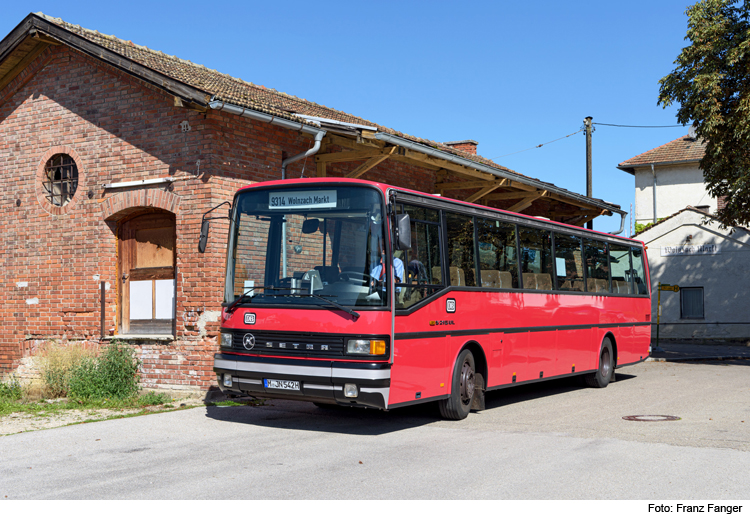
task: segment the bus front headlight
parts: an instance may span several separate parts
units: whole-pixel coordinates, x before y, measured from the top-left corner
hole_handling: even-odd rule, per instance
[[[226,347],[231,348],[232,344],[232,334],[230,333],[222,332],[220,338],[220,344],[222,347]]]
[[[348,341],[347,348],[347,353],[357,355],[384,356],[386,353],[386,342],[383,340],[375,340],[353,339]]]

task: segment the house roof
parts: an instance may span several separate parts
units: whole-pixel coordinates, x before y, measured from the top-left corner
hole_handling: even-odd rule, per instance
[[[638,167],[661,164],[672,164],[698,162],[705,156],[705,141],[685,135],[668,143],[647,151],[618,164],[617,168],[635,175],[635,168]]]
[[[644,233],[652,229],[657,226],[667,222],[680,215],[686,212],[691,212],[700,214],[714,221],[720,222],[720,220],[717,216],[713,215],[693,206],[688,206],[667,217],[661,219],[645,228],[633,238],[639,238]],[[733,228],[750,232],[750,229],[739,226],[733,226]]]
[[[98,59],[102,60],[156,85],[179,98],[188,106],[205,108],[213,101],[223,102],[315,127],[322,125],[311,120],[309,116],[376,128],[378,132],[409,141],[467,161],[472,169],[488,172],[525,184],[559,194],[563,203],[567,203],[564,197],[599,209],[606,214],[624,214],[617,205],[599,199],[587,197],[522,174],[497,164],[490,160],[447,144],[406,134],[357,116],[228,75],[195,63],[118,38],[66,22],[61,19],[39,13],[30,15],[0,42],[0,81],[24,63],[19,50],[28,55],[35,53],[28,40],[40,39],[46,43],[50,37]]]

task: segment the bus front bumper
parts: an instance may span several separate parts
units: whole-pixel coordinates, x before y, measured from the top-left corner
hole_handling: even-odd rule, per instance
[[[214,355],[214,367],[219,387],[223,392],[249,395],[259,397],[296,400],[387,409],[390,386],[390,363],[352,362],[334,360],[316,360],[247,356],[223,353]],[[351,390],[351,385],[355,385],[357,393],[356,397],[347,397],[343,390],[348,386]]]

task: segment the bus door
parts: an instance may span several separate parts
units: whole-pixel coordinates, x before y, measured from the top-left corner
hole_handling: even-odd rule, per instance
[[[409,214],[411,226],[411,248],[394,254],[395,258],[401,259],[404,266],[403,279],[395,284],[395,340],[390,399],[391,404],[439,396],[450,393],[450,375],[446,351],[450,327],[443,324],[446,319],[446,298],[437,295],[443,288],[440,218],[437,210],[404,204],[396,204],[397,214]]]

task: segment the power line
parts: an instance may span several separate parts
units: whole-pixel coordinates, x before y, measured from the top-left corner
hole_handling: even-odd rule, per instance
[[[630,128],[664,128],[683,127],[687,125],[674,125],[656,126],[634,125],[609,124],[601,123],[591,123],[593,124],[601,126],[623,127]]]
[[[555,142],[572,136],[582,132],[582,129],[575,132],[548,142],[544,143],[525,149],[511,153],[500,156],[495,157],[490,159],[494,161],[501,158],[535,149]]]

